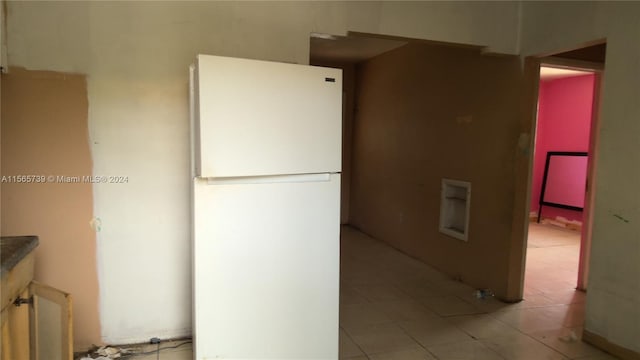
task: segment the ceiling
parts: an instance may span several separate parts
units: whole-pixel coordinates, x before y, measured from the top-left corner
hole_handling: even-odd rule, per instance
[[[540,80],[550,80],[569,77],[580,76],[592,73],[587,71],[581,71],[568,69],[549,67],[540,67]]]
[[[311,61],[327,61],[349,63],[355,63],[363,61],[407,44],[407,42],[399,40],[357,36],[339,36],[311,33],[310,55]]]
[[[606,42],[601,44],[595,45],[575,50],[557,54],[553,55],[555,57],[559,57],[569,59],[573,59],[577,60],[594,62],[601,63],[605,63],[606,53]]]
[[[405,45],[409,43],[406,41],[386,38],[368,37],[358,35],[340,36],[316,33],[312,33],[310,39],[310,59],[312,63],[317,62],[352,63],[356,63],[364,61]],[[540,76],[541,80],[549,80],[561,78],[585,75],[591,72],[544,66],[540,70]]]

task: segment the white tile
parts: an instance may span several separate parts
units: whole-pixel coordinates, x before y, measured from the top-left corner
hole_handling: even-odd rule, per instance
[[[480,342],[475,340],[459,342],[441,345],[429,346],[427,349],[435,355],[439,360],[503,360],[504,358],[494,351],[490,349]]]
[[[345,329],[352,339],[366,354],[370,354],[395,351],[412,346],[418,345],[405,331],[395,324],[380,324],[349,328]]]
[[[437,359],[421,346],[413,346],[401,349],[388,352],[378,353],[369,355],[369,359],[374,360],[433,360]]]
[[[530,295],[537,295],[542,294],[542,291],[541,291],[533,286],[528,282],[527,275],[529,275],[529,271],[525,271],[525,276],[524,289],[523,294],[525,299],[526,297]],[[526,260],[529,261],[529,260],[530,259]]]
[[[462,282],[448,278],[437,281],[433,281],[432,284],[436,287],[444,290],[447,294],[451,295],[455,295],[464,298],[470,297],[474,296],[476,289]]]
[[[354,343],[350,337],[344,330],[340,330],[339,337],[339,354],[340,358],[348,358],[365,355],[358,346],[358,345]]]
[[[530,337],[525,335],[522,335],[515,337],[494,338],[490,339],[480,340],[483,344],[499,354],[506,359],[513,360],[565,360],[569,358],[556,351],[544,345]]]
[[[565,327],[580,327],[584,326],[585,310],[585,303],[576,303],[574,304],[553,306],[544,308],[544,310],[548,316],[564,326]]]
[[[390,283],[393,280],[387,275],[383,274],[376,271],[369,271],[365,270],[361,271],[355,271],[354,271],[341,275],[341,283],[343,284],[356,286],[363,285],[382,285]]]
[[[537,248],[544,247],[564,246],[573,245],[578,245],[580,240],[580,232],[563,228],[556,226],[533,223],[529,223],[529,229],[528,247],[533,247]]]
[[[567,301],[574,302],[579,302],[579,294],[576,299],[567,298],[565,294],[572,292],[576,286],[579,261],[580,243],[580,232],[564,229],[555,226],[530,223],[529,232],[525,278],[525,299],[532,294],[544,294],[549,301],[554,304],[562,304]]]
[[[619,358],[609,354],[602,352],[600,352],[600,353],[596,355],[592,355],[583,357],[578,357],[574,359],[578,360],[619,360]]]
[[[470,304],[453,295],[448,296],[425,298],[420,300],[427,308],[441,316],[465,315],[482,313],[482,311]]]
[[[562,277],[564,279],[544,279],[544,280],[533,285],[544,294],[563,292],[571,291],[574,290],[577,284],[577,271],[570,274],[569,275],[563,274],[556,269],[550,268],[546,270],[549,274],[555,273],[558,277]]]
[[[433,345],[452,343],[470,340],[472,340],[471,336],[442,318],[437,320],[425,321],[418,321],[400,322],[399,325],[413,338],[425,347]]]
[[[528,309],[510,308],[510,309],[498,311],[489,315],[508,325],[524,333],[529,333],[538,331],[556,329],[560,325],[561,327],[562,320],[552,317],[547,309],[548,308],[532,308]]]
[[[427,320],[438,318],[440,316],[429,310],[422,304],[414,300],[408,299],[410,300],[402,300],[388,301],[374,302],[375,306],[383,312],[390,318],[395,321]]]
[[[457,316],[448,318],[446,319],[471,336],[476,339],[482,339],[500,337],[506,337],[517,336],[522,333],[488,315],[469,315],[465,316]]]
[[[340,324],[344,327],[357,327],[365,325],[389,323],[393,320],[378,308],[374,303],[362,303],[360,304],[345,305],[340,307]]]
[[[367,299],[353,288],[352,286],[342,286],[340,289],[340,305],[349,305],[366,303],[370,301]]]
[[[370,301],[389,301],[398,300],[409,299],[409,296],[398,288],[392,285],[388,284],[373,284],[371,285],[364,285],[354,286],[355,291],[363,296]]]
[[[477,298],[475,296],[473,297],[462,298],[462,300],[470,304],[477,309],[481,313],[490,313],[511,308],[515,308],[520,303],[507,303],[502,301],[495,297]]]
[[[525,295],[522,301],[515,304],[514,303],[514,307],[521,308],[531,308],[549,306],[556,305],[560,304],[558,302],[553,300],[544,293],[535,294]]]
[[[590,345],[582,341],[582,328],[561,328],[557,329],[531,333],[532,337],[550,347],[571,358],[576,358],[588,356],[599,356],[603,353],[591,345]]]
[[[439,287],[428,281],[424,279],[410,281],[403,279],[395,285],[399,288],[412,298],[417,300],[426,298],[446,296],[450,294],[443,287]]]

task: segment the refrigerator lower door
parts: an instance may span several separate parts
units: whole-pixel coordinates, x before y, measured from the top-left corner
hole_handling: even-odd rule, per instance
[[[295,177],[268,178],[249,183],[231,180],[211,180],[196,178],[194,182],[193,235],[194,277],[194,359],[338,359],[339,302],[339,208],[340,174],[324,174],[315,179],[313,175],[302,175],[297,182]]]

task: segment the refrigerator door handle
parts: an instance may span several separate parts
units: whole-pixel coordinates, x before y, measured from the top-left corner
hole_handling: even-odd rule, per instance
[[[207,185],[219,185],[252,184],[286,183],[318,182],[324,182],[331,181],[331,173],[316,173],[312,174],[279,175],[252,176],[232,177],[227,177],[207,178]]]

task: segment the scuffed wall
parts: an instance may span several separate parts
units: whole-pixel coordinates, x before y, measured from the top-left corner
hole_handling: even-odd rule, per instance
[[[488,57],[474,50],[419,44],[412,44],[386,53],[359,65],[357,75],[357,113],[354,126],[353,170],[350,221],[365,232],[475,287],[493,289],[498,297],[507,298],[507,272],[514,193],[514,168],[522,83],[520,64],[518,57]],[[467,243],[439,232],[440,191],[442,177],[471,182],[469,236]]]
[[[96,236],[90,224],[93,217],[93,193],[92,184],[82,180],[82,176],[92,176],[92,164],[88,135],[88,110],[86,78],[81,75],[25,70],[12,68],[9,73],[2,75],[1,174],[3,178],[1,200],[1,236],[22,235],[38,235],[40,241],[35,253],[35,280],[71,293],[73,297],[74,329],[74,343],[77,348],[87,348],[93,343],[99,343],[98,293],[96,255]],[[33,182],[25,183],[21,175],[34,175]],[[66,177],[80,177],[77,182]],[[109,184],[100,184],[96,186],[113,186]]]

